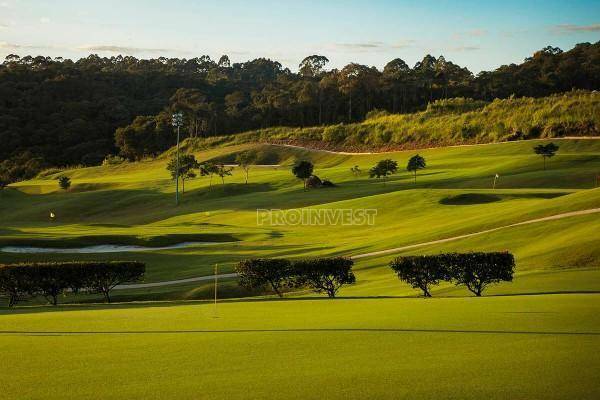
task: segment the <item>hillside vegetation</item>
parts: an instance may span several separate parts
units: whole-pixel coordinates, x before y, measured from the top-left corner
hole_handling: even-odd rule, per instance
[[[383,69],[352,62],[340,69],[327,69],[327,57],[316,55],[308,56],[301,63],[296,74],[275,61],[261,58],[241,63],[231,63],[226,54],[216,61],[207,56],[184,59],[159,57],[147,60],[129,56],[101,57],[94,55],[75,61],[60,58],[9,55],[0,66],[0,169],[0,181],[12,182],[33,177],[41,168],[71,165],[99,165],[107,155],[117,153],[132,160],[156,155],[174,145],[175,137],[171,124],[171,114],[176,111],[185,113],[181,137],[209,137],[277,126],[306,127],[363,121],[369,112],[378,109],[393,113],[406,113],[422,110],[435,100],[460,97],[489,101],[523,96],[540,97],[575,89],[600,90],[600,42],[579,44],[566,52],[552,46],[539,50],[519,64],[504,65],[494,70],[475,74],[440,55],[426,55],[412,67],[399,58],[388,61]],[[375,142],[389,142],[385,136]]]
[[[262,142],[300,144],[316,148],[368,151],[378,149],[396,150],[401,149],[413,149],[451,145],[512,141],[524,139],[584,136],[600,136],[600,92],[573,91],[541,98],[511,98],[488,103],[471,99],[459,98],[440,100],[430,103],[425,111],[408,114],[389,114],[384,111],[371,113],[365,121],[358,123],[306,128],[288,128],[284,127],[264,129],[227,137],[217,137],[206,139],[189,139],[189,145],[196,149],[228,143]]]

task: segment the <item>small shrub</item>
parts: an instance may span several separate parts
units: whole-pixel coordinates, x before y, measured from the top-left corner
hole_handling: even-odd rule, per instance
[[[71,181],[69,177],[65,176],[59,176],[58,179],[59,187],[65,191],[69,189],[71,185]]]
[[[102,162],[103,167],[104,166],[119,165],[124,163],[128,160],[120,156],[116,155],[107,155]]]
[[[307,180],[306,183],[306,187],[309,188],[318,188],[322,186],[324,184],[323,183],[319,177],[315,175],[311,175]]]

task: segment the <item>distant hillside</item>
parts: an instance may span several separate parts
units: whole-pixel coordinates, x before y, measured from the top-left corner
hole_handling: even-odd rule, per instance
[[[59,58],[9,55],[0,66],[0,180],[12,182],[32,177],[45,167],[82,164],[97,165],[109,154],[118,154],[132,160],[160,154],[174,144],[175,138],[171,124],[171,114],[176,111],[185,113],[181,137],[209,137],[277,126],[302,127],[361,122],[376,109],[404,113],[421,111],[436,100],[460,97],[489,101],[515,96],[541,97],[574,89],[600,90],[600,42],[579,44],[566,52],[552,46],[539,50],[519,64],[504,65],[494,70],[475,74],[440,55],[426,55],[412,67],[398,57],[389,61],[383,69],[352,62],[340,69],[327,69],[328,59],[321,55],[310,55],[303,60],[298,72],[292,72],[275,61],[261,58],[241,63],[231,63],[226,55],[215,61],[207,56],[184,59],[160,57],[148,60],[119,56],[108,58],[94,55],[75,61]],[[382,145],[391,141],[385,136],[367,145]]]
[[[225,143],[237,143],[254,142],[300,144],[315,148],[352,150],[399,149],[434,147],[450,145],[497,142],[539,138],[578,136],[600,136],[600,92],[574,91],[542,98],[512,98],[494,101],[490,103],[462,98],[439,100],[430,104],[425,111],[409,114],[389,114],[385,112],[371,112],[365,122],[306,128],[289,128],[283,127],[258,130],[232,136],[215,137],[206,139],[189,139],[188,146],[195,148],[209,147]]]

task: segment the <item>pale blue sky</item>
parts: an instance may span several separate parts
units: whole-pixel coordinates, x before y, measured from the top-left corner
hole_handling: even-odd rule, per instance
[[[143,58],[164,56],[189,58],[205,54],[217,59],[222,54],[228,54],[233,61],[243,61],[261,56],[274,59],[295,70],[300,60],[309,54],[323,54],[331,60],[329,67],[340,67],[352,61],[381,67],[390,60],[399,56],[411,65],[428,53],[445,57],[476,72],[493,69],[503,64],[521,61],[535,51],[548,45],[569,49],[576,43],[600,41],[600,1],[519,1],[507,0],[500,2],[470,1],[301,1],[233,0],[209,1],[173,0],[121,1],[107,0],[100,1],[66,0],[43,1],[21,0],[0,0],[0,60],[9,54],[61,56],[74,59],[93,53],[104,55],[128,54]]]

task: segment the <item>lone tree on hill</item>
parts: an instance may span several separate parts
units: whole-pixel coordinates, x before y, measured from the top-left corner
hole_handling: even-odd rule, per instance
[[[248,181],[248,177],[250,168],[252,164],[256,162],[256,154],[257,153],[248,151],[249,152],[244,152],[237,155],[236,158],[236,163],[238,163],[240,167],[244,170],[245,174],[245,182],[247,185]]]
[[[199,168],[199,164],[195,159],[194,155],[190,154],[185,154],[180,156],[179,161],[179,172],[178,176],[182,183],[182,194],[186,193],[185,192],[185,180],[193,178],[197,176],[193,169]],[[177,159],[175,155],[169,162],[167,166],[167,169],[171,174],[172,179],[176,179],[177,175]]]
[[[545,145],[541,144],[534,147],[534,153],[540,155],[544,158],[543,159],[544,170],[546,170],[546,158],[550,158],[554,156],[560,147],[552,142]]]
[[[240,262],[235,269],[239,277],[239,284],[248,289],[255,289],[270,285],[273,290],[279,297],[283,297],[282,288],[287,282],[291,274],[291,263],[285,259],[248,259]]]
[[[311,176],[313,172],[314,166],[310,161],[302,160],[296,163],[292,169],[292,173],[299,179],[303,179],[304,189],[306,189],[307,185],[307,179]]]
[[[416,155],[410,158],[407,165],[406,169],[410,172],[414,172],[414,181],[416,184],[417,171],[426,167],[426,162],[424,158],[418,154],[416,154]]]
[[[385,159],[379,161],[374,167],[370,169],[369,174],[369,178],[382,178],[385,185],[388,174],[389,175],[396,173],[398,169],[398,165],[396,161],[389,159]]]
[[[69,177],[65,176],[60,176],[58,179],[59,187],[65,191],[69,189],[71,185],[71,181]]]

